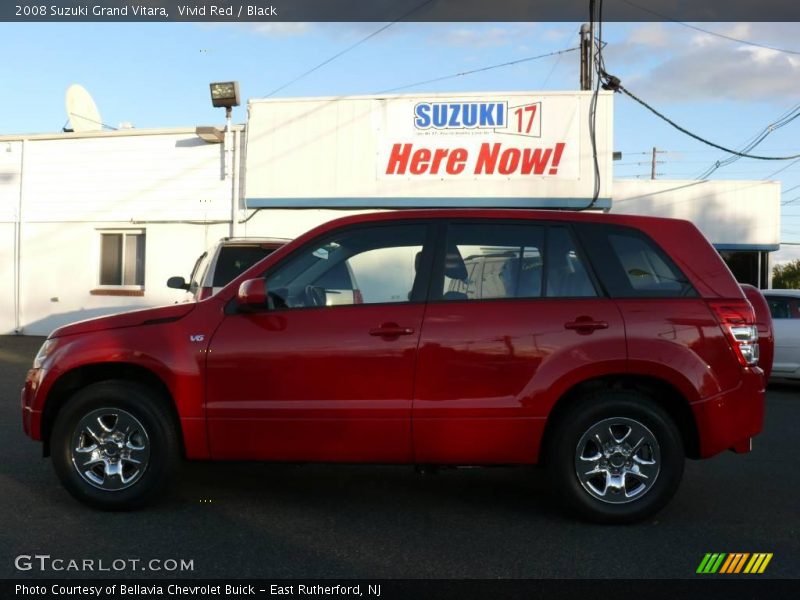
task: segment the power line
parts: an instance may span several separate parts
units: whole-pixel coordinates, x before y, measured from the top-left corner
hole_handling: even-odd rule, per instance
[[[800,184],[799,184],[782,191],[782,194],[785,194],[798,188],[800,188]]]
[[[742,152],[749,152],[767,138],[770,134],[795,120],[800,114],[800,103],[793,108],[782,115],[774,122],[768,125],[749,142],[738,151]],[[696,178],[699,179],[706,179],[719,168],[733,163],[739,160],[742,156],[732,156],[721,161],[717,161]]]
[[[407,12],[397,19],[381,27],[357,42],[344,49],[322,62],[275,89],[264,97],[270,97],[314,72],[376,36],[417,11],[435,0],[425,0],[414,8]]]
[[[545,88],[551,77],[560,63],[561,59],[563,55],[561,53],[554,63],[550,70],[548,74],[541,85],[541,89],[545,89]]]
[[[713,149],[697,150],[675,149],[665,151],[671,154],[709,154],[717,152]],[[645,151],[629,152],[622,149],[623,156],[628,156],[634,154],[644,154],[646,155],[651,153],[651,151]],[[778,152],[789,151],[793,151],[795,148],[774,148],[770,151]],[[708,159],[692,161],[694,162],[701,163],[709,163]]]
[[[663,14],[644,7],[628,0],[622,0],[622,2],[676,24],[704,33],[734,42],[774,51],[800,56],[800,51],[780,48],[737,38],[716,32],[704,29],[700,27],[684,22],[673,19]]]
[[[578,47],[571,48],[540,55],[528,57],[480,68],[462,72],[396,87],[376,92],[376,95],[385,94],[440,81],[487,71],[503,67],[511,66],[522,63],[554,56],[578,50]]]
[[[669,159],[677,164],[684,165],[708,165],[708,160],[689,160],[674,156],[668,156]],[[759,169],[763,166],[757,162],[756,164],[751,163],[740,165],[740,169]],[[637,157],[623,153],[623,157],[633,159]],[[659,151],[671,155],[674,153],[670,151]],[[617,167],[618,166],[623,163],[616,162]],[[727,173],[734,172],[729,170],[728,169]],[[652,150],[651,152],[647,154],[652,154]]]
[[[770,179],[776,175],[786,170],[795,164],[800,163],[800,158],[797,158],[787,165],[764,177],[762,180],[766,180]]]
[[[705,144],[723,151],[727,153],[741,157],[762,160],[778,161],[800,159],[800,154],[778,157],[774,157],[755,155],[737,151],[708,140],[698,135],[679,125],[650,105],[625,88],[616,77],[610,75],[603,70],[603,77],[606,81],[604,88],[622,92],[626,95],[669,124],[679,131]]]
[[[560,54],[554,63],[552,67],[547,76],[541,85],[541,89],[545,89],[545,87],[548,82],[553,74],[560,63],[563,54]],[[577,27],[571,35],[573,36],[580,31],[580,27]]]

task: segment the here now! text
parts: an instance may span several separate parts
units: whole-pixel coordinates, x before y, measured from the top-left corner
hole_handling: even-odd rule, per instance
[[[467,148],[415,148],[413,143],[396,143],[392,147],[385,170],[385,175],[459,175],[463,174],[482,175],[557,175],[560,161],[566,144],[558,141],[553,147],[541,148],[503,147],[503,143],[482,143],[473,160]]]

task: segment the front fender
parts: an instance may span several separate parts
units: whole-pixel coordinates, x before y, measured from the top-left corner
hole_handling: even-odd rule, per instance
[[[54,408],[47,403],[59,401],[57,390],[73,376],[89,383],[106,378],[116,378],[123,369],[135,376],[135,369],[143,369],[161,382],[171,398],[182,429],[186,454],[190,458],[209,458],[205,422],[205,401],[204,378],[205,361],[210,338],[219,319],[209,318],[208,311],[222,318],[221,307],[212,302],[206,305],[206,310],[196,310],[182,320],[130,327],[88,332],[53,339],[54,346],[40,369],[33,369],[29,374],[23,394],[23,410],[26,415],[26,432],[35,439],[42,439],[42,416]]]

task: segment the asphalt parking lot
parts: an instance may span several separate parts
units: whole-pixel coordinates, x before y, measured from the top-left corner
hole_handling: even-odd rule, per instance
[[[104,573],[20,572],[14,565],[17,555],[44,554],[65,559],[183,559],[193,561],[194,569],[179,576],[210,578],[691,578],[706,552],[771,552],[775,555],[762,577],[796,578],[800,573],[800,385],[772,385],[768,392],[766,428],[749,455],[726,453],[706,461],[688,462],[682,485],[673,502],[654,519],[641,524],[619,527],[589,525],[564,517],[547,494],[543,474],[535,468],[463,469],[420,477],[409,467],[186,463],[169,494],[152,507],[132,513],[103,513],[81,506],[62,489],[40,447],[22,434],[18,391],[42,337],[0,337],[0,577],[98,577]],[[136,577],[137,571],[123,571],[112,576]],[[147,577],[177,574],[146,572]]]

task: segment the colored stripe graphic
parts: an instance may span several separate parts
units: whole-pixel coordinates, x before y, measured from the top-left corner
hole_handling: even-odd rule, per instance
[[[764,573],[774,553],[706,553],[696,571],[699,574],[737,574],[741,573],[750,574],[759,574]]]
[[[726,553],[707,553],[696,572],[704,574],[712,574],[716,573],[726,556]]]
[[[736,573],[740,573],[745,563],[745,562],[750,555],[749,553],[745,553],[743,554],[742,554],[741,558],[736,567],[734,572]]]
[[[725,562],[719,572],[725,574],[730,574],[739,572],[744,564],[745,561],[749,555],[749,553],[733,553],[728,555],[728,558]]]
[[[755,553],[745,568],[744,573],[750,573],[755,574],[764,572],[773,555],[772,553]]]
[[[727,558],[723,564],[720,570],[720,573],[727,573],[730,566],[734,559],[738,559],[738,555],[734,554],[728,554]]]
[[[710,559],[711,555],[710,553],[706,553],[703,559],[698,567],[696,571],[696,573],[700,574],[701,573],[705,573],[705,568]]]

